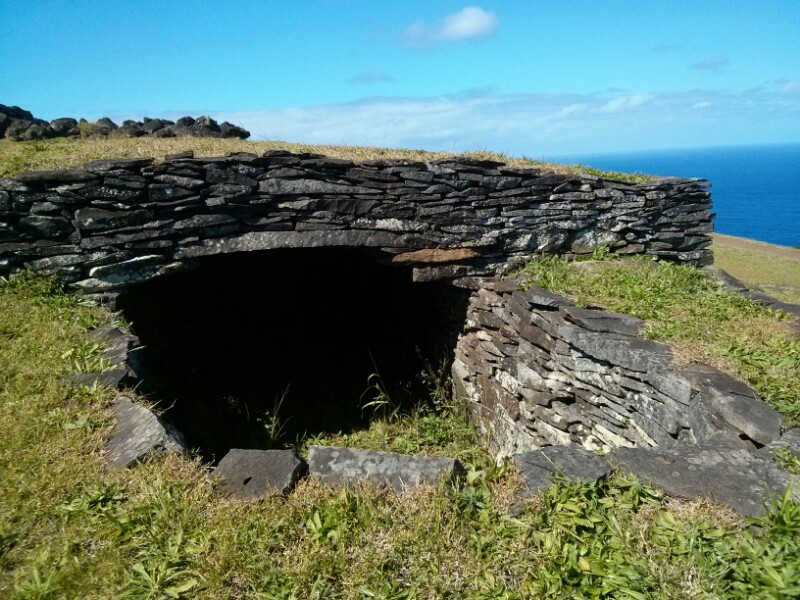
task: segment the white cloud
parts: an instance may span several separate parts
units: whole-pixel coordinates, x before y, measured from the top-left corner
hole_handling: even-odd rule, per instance
[[[376,68],[371,70],[359,73],[346,80],[346,83],[353,84],[371,84],[392,82],[394,79],[390,74],[379,68]]]
[[[446,16],[438,25],[432,26],[424,22],[416,22],[407,27],[403,35],[403,40],[406,45],[417,48],[429,48],[439,43],[472,41],[488,37],[494,34],[498,28],[499,22],[495,14],[476,6],[468,6],[456,12]]]
[[[690,68],[698,70],[713,71],[718,71],[720,70],[729,64],[728,58],[723,56],[717,56],[719,57],[709,58],[697,61],[689,65]]]
[[[780,90],[781,94],[787,96],[800,96],[800,80],[789,80],[783,84]]]
[[[800,137],[800,96],[782,96],[778,86],[770,90],[756,90],[740,93],[724,93],[700,90],[675,93],[639,93],[614,97],[603,94],[496,94],[477,91],[429,98],[375,97],[344,103],[237,113],[211,113],[215,118],[240,124],[252,132],[252,139],[283,140],[304,143],[367,145],[451,151],[486,149],[537,158],[562,154],[588,154],[621,150],[774,141],[797,141]],[[697,110],[712,105],[714,110]]]
[[[656,97],[651,94],[633,94],[635,95],[623,96],[619,96],[608,101],[599,110],[600,112],[609,113],[617,112],[623,110],[631,110],[639,107],[654,99]]]

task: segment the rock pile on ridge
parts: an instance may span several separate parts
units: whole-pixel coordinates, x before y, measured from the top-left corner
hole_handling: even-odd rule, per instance
[[[58,137],[82,137],[93,138],[117,135],[128,137],[203,137],[247,139],[250,135],[249,131],[226,121],[220,124],[209,116],[203,116],[196,118],[186,116],[174,121],[163,119],[152,119],[145,117],[142,121],[124,120],[121,127],[108,118],[101,118],[95,123],[90,123],[84,119],[59,118],[49,122],[34,117],[32,113],[15,106],[10,107],[0,104],[0,137],[16,141],[26,141],[46,139]]]

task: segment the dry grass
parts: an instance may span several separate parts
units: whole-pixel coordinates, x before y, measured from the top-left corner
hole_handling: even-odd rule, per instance
[[[161,160],[164,155],[193,149],[196,156],[220,156],[232,152],[249,152],[259,154],[271,150],[286,150],[297,153],[316,153],[355,161],[381,159],[400,159],[428,161],[452,157],[462,157],[503,162],[513,167],[542,169],[549,172],[602,176],[604,172],[593,170],[589,173],[586,168],[578,165],[569,166],[512,157],[504,154],[480,150],[458,154],[409,149],[390,149],[377,147],[312,145],[277,141],[250,141],[234,139],[194,138],[132,138],[112,136],[108,138],[88,139],[58,139],[36,142],[13,142],[9,140],[0,140],[0,177],[10,177],[24,171],[49,170],[80,167],[90,160],[113,158],[154,157]],[[624,179],[628,181],[648,181],[651,177],[639,175],[631,176],[619,173],[609,173],[606,177],[610,179]]]
[[[715,265],[751,286],[759,286],[766,292],[783,301],[800,304],[800,250],[793,248],[777,246],[729,236],[715,235],[712,248],[715,258]]]

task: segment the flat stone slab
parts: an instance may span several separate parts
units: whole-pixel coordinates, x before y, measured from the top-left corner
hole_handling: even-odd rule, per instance
[[[783,419],[779,413],[765,403],[757,399],[753,389],[738,380],[707,365],[696,364],[682,370],[680,374],[690,382],[705,398],[704,407],[734,429],[760,445],[768,444],[780,436]]]
[[[514,455],[512,461],[519,471],[527,487],[526,497],[538,494],[550,487],[556,480],[555,475],[558,474],[570,481],[593,483],[606,478],[610,473],[612,469],[606,460],[590,451],[578,446],[551,446]]]
[[[442,479],[450,479],[460,477],[466,470],[458,460],[447,458],[406,455],[396,453],[323,446],[311,446],[309,453],[309,476],[334,487],[342,487],[364,482],[378,486],[388,486],[400,491],[410,486],[423,485],[438,485]]]
[[[775,457],[775,451],[780,450],[787,451],[790,455],[800,459],[800,427],[786,430],[782,436],[766,445],[757,451],[757,454],[771,458]]]
[[[182,434],[168,423],[143,406],[134,403],[128,398],[123,396],[116,400],[113,408],[117,423],[115,431],[106,448],[108,452],[106,469],[111,470],[122,469],[133,465],[149,456],[172,452],[186,452],[188,448]]]
[[[693,499],[702,498],[726,504],[744,516],[757,517],[765,515],[765,506],[771,499],[782,495],[790,484],[794,483],[792,496],[800,501],[800,478],[792,476],[769,459],[742,449],[737,450],[704,446],[681,446],[670,448],[620,448],[608,455],[609,462],[617,469],[633,472],[643,480],[662,489],[669,495]]]
[[[235,499],[250,500],[271,496],[284,494],[290,491],[307,469],[307,465],[290,450],[231,449],[219,463],[214,472],[220,479],[219,488],[220,492]]]

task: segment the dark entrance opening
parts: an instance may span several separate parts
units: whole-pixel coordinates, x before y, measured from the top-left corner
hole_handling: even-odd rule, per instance
[[[144,346],[141,355],[145,375],[141,389],[160,404],[166,415],[209,460],[219,460],[231,448],[267,448],[291,443],[304,436],[363,428],[375,412],[363,408],[382,391],[396,403],[418,402],[424,394],[416,387],[422,368],[449,360],[465,313],[465,295],[446,283],[413,283],[410,269],[383,265],[363,250],[323,248],[238,253],[204,258],[194,270],[142,284],[131,289],[119,302],[124,315]]]

